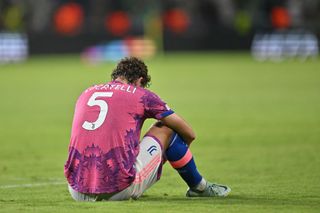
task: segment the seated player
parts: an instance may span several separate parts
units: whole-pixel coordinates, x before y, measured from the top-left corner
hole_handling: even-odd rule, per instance
[[[145,88],[151,80],[145,62],[133,57],[121,59],[111,76],[113,81],[107,83],[90,87],[81,94],[76,103],[69,148],[69,155],[65,167],[65,175],[67,179],[69,191],[72,197],[78,201],[125,200],[138,198],[150,187],[160,179],[163,163],[167,160],[179,174],[189,187],[186,196],[191,197],[225,197],[231,191],[229,187],[222,185],[210,183],[201,176],[197,169],[189,147],[195,136],[194,132],[188,123],[175,113],[154,93]],[[148,131],[140,142],[140,134],[143,123],[148,117],[158,120]]]

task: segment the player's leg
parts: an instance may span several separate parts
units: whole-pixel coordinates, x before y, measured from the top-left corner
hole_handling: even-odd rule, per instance
[[[165,135],[162,131],[157,132],[159,134],[145,135],[140,143],[139,152],[134,165],[136,172],[135,178],[132,184],[127,188],[111,197],[109,200],[126,200],[132,198],[137,199],[149,188],[160,179],[162,169],[163,159],[163,146],[165,146]]]
[[[205,185],[205,182],[200,174],[197,169],[192,155],[190,150],[187,145],[183,142],[182,138],[171,129],[166,126],[161,122],[158,122],[152,126],[148,131],[147,135],[152,135],[159,139],[163,146],[165,151],[164,153],[167,159],[173,167],[177,170],[180,175],[190,188],[199,187],[203,186],[204,189]]]
[[[172,166],[174,168],[178,171],[179,174],[189,187],[190,188],[187,193],[187,196],[203,196],[207,197],[214,196],[225,196],[231,191],[229,187],[217,184],[213,184],[206,181],[201,175],[198,171],[193,157],[191,152],[189,148],[182,138],[172,130],[158,121],[147,133],[149,135],[153,135],[158,138],[160,138],[164,148],[165,148],[165,156]]]
[[[164,155],[164,151],[168,146],[172,136],[173,132],[172,130],[164,126],[159,122],[158,122],[151,126],[151,127],[143,138],[140,144],[140,149],[135,163],[136,175],[134,182],[126,189],[118,193],[110,198],[109,200],[125,200],[130,198],[137,199],[149,188],[160,179],[162,169],[162,165],[164,161],[163,157]]]
[[[139,198],[145,191],[160,179],[162,168],[162,157],[164,154],[166,158],[174,168],[178,171],[180,175],[190,188],[187,193],[187,196],[200,196],[204,197],[213,196],[226,196],[230,190],[228,187],[207,182],[200,174],[197,169],[191,153],[188,147],[184,142],[182,138],[171,129],[159,122],[156,122],[148,131],[140,143],[140,151],[135,164],[136,172],[136,176],[135,180],[131,186],[111,197],[109,200],[125,200],[131,197],[135,199]]]
[[[165,153],[168,160],[173,168],[175,168],[187,184],[189,187],[186,196],[191,197],[217,197],[215,196],[222,197],[227,196],[231,190],[229,187],[223,185],[210,183],[203,178],[198,171],[193,157],[188,146],[178,134],[174,133],[171,141],[168,148]]]

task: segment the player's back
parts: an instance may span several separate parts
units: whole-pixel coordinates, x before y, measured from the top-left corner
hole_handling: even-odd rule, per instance
[[[71,187],[76,190],[83,193],[110,193],[122,190],[128,186],[134,180],[135,172],[133,165],[138,154],[139,140],[141,127],[145,118],[145,112],[143,98],[146,94],[146,90],[118,82],[114,81],[109,83],[94,86],[89,88],[81,94],[77,101],[75,110],[69,149],[69,157],[65,167],[65,174]]]

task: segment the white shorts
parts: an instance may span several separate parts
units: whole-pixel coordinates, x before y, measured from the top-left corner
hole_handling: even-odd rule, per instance
[[[74,190],[69,186],[68,186],[70,194],[75,200],[80,201],[96,201],[107,200],[112,201],[127,200],[131,198],[137,199],[150,187],[156,182],[160,179],[162,168],[162,148],[159,141],[155,137],[149,136],[145,136],[142,140],[140,144],[140,150],[135,163],[134,166],[136,170],[136,174],[135,179],[131,185],[125,189],[120,192],[113,194],[99,194],[101,195],[93,194],[85,194],[78,192]]]

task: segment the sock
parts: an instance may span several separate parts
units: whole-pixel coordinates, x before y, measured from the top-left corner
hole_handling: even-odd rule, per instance
[[[190,188],[195,189],[202,191],[203,189],[203,184],[206,184],[206,182],[199,173],[196,167],[192,154],[187,145],[180,136],[176,133],[174,133],[172,137],[171,142],[168,148],[165,153],[167,158],[167,159],[174,169],[175,168],[178,172],[179,174],[187,184]]]
[[[204,191],[207,187],[207,182],[203,177],[202,179],[198,185],[191,189],[194,189],[200,191]]]

